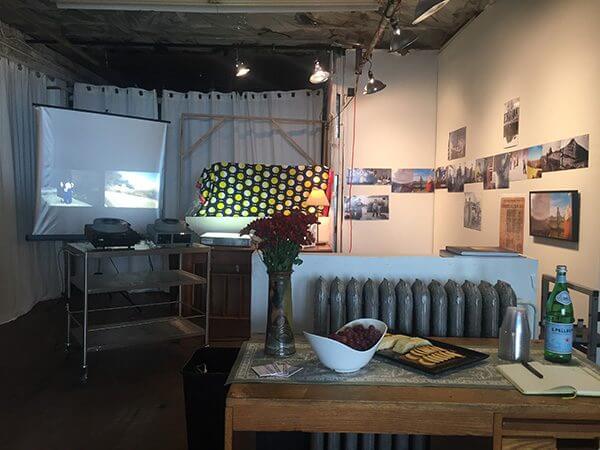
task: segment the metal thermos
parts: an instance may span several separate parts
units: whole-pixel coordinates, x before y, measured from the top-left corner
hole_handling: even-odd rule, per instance
[[[509,306],[506,310],[499,334],[499,348],[498,355],[500,359],[511,361],[529,361],[530,339],[531,337],[526,308],[522,306]]]

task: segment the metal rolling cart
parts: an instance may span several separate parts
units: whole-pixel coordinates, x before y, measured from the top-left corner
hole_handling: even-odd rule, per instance
[[[96,248],[88,242],[78,242],[65,244],[66,264],[66,294],[67,330],[66,347],[70,350],[72,336],[82,347],[82,367],[81,381],[87,381],[88,370],[87,353],[91,352],[134,345],[181,339],[187,337],[204,336],[205,345],[208,345],[211,248],[201,244],[177,247],[159,247],[150,242],[143,242],[131,248]],[[148,257],[156,255],[178,255],[179,264],[177,269],[140,272],[120,272],[108,274],[90,274],[90,260],[99,261],[103,258],[141,256]],[[178,287],[177,299],[152,303],[90,308],[89,296],[95,294],[106,294],[144,289],[164,289]],[[177,314],[129,321],[95,325],[89,324],[89,314],[94,313],[120,310],[135,309],[169,305],[177,305]],[[207,260],[205,277],[183,270],[183,255],[205,252]],[[196,307],[194,301],[194,286],[206,284],[206,295],[204,312]],[[72,283],[83,292],[82,310],[71,310],[71,287]],[[182,286],[192,286],[192,304],[183,305]],[[83,269],[81,274],[71,275],[74,258],[81,258]],[[183,315],[184,309],[191,311],[189,315]]]

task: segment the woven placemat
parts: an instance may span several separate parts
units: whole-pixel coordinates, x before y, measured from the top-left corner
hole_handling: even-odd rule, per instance
[[[227,383],[327,384],[362,385],[462,387],[477,388],[513,389],[512,385],[497,371],[496,366],[508,363],[497,358],[497,348],[468,346],[474,350],[491,355],[480,364],[463,370],[436,377],[432,377],[418,373],[376,357],[364,368],[351,374],[342,374],[334,372],[321,364],[308,343],[304,340],[296,340],[296,354],[282,359],[275,359],[264,354],[262,342],[250,341],[244,343],[229,376]],[[303,367],[301,371],[287,379],[273,377],[259,378],[251,367],[272,363],[274,361],[284,361],[294,366]],[[593,366],[587,361],[575,353],[571,365],[578,366]],[[542,350],[533,349],[530,356],[533,361],[544,362]]]

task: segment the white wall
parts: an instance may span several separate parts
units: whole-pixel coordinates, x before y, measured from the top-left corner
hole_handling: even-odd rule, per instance
[[[535,242],[528,234],[529,224],[525,223],[524,254],[539,261],[539,273],[553,273],[556,264],[565,264],[569,267],[568,279],[597,289],[600,285],[600,97],[598,86],[600,79],[600,2],[585,0],[505,0],[494,3],[456,36],[439,55],[436,166],[446,165],[448,131],[467,125],[467,160],[503,152],[502,143],[503,103],[514,97],[521,97],[520,148],[583,134],[590,133],[590,168],[542,174],[542,179],[511,182],[510,189],[481,192],[483,216],[481,232],[462,228],[464,194],[437,191],[435,195],[435,226],[434,249],[450,244],[498,244],[500,197],[519,195],[527,197],[526,210],[528,215],[528,191],[536,190],[578,189],[581,195],[581,218],[579,246],[553,246]],[[587,318],[587,304],[580,298],[575,298],[576,317]],[[481,185],[466,185],[466,190],[483,190]]]
[[[437,52],[425,51],[402,57],[383,51],[375,51],[373,62],[375,77],[387,83],[387,88],[382,92],[372,95],[363,95],[362,91],[367,79],[368,64],[359,82],[356,102],[356,135],[354,168],[433,168],[435,152],[436,98],[437,74]],[[416,193],[404,194],[391,194],[391,186],[353,186],[351,195],[373,195],[386,194],[390,196],[390,220],[374,222],[352,221],[353,248],[351,254],[364,255],[423,255],[432,253],[433,225],[433,194]],[[344,135],[345,167],[349,168],[351,163],[353,108],[351,104],[344,115]],[[354,53],[347,53],[346,87],[354,87]],[[343,252],[349,252],[350,230],[349,221],[344,221],[343,232]],[[345,186],[344,195],[348,195],[349,187]]]

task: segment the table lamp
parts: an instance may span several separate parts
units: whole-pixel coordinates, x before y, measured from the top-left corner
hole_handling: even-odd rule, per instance
[[[328,207],[330,204],[325,192],[321,189],[317,187],[313,188],[305,202],[305,207],[314,206],[316,209],[315,215],[319,218],[321,215],[320,207]],[[316,228],[317,226],[316,238],[315,243],[318,244],[319,240],[319,234],[318,232],[319,228],[319,224],[317,221]]]

